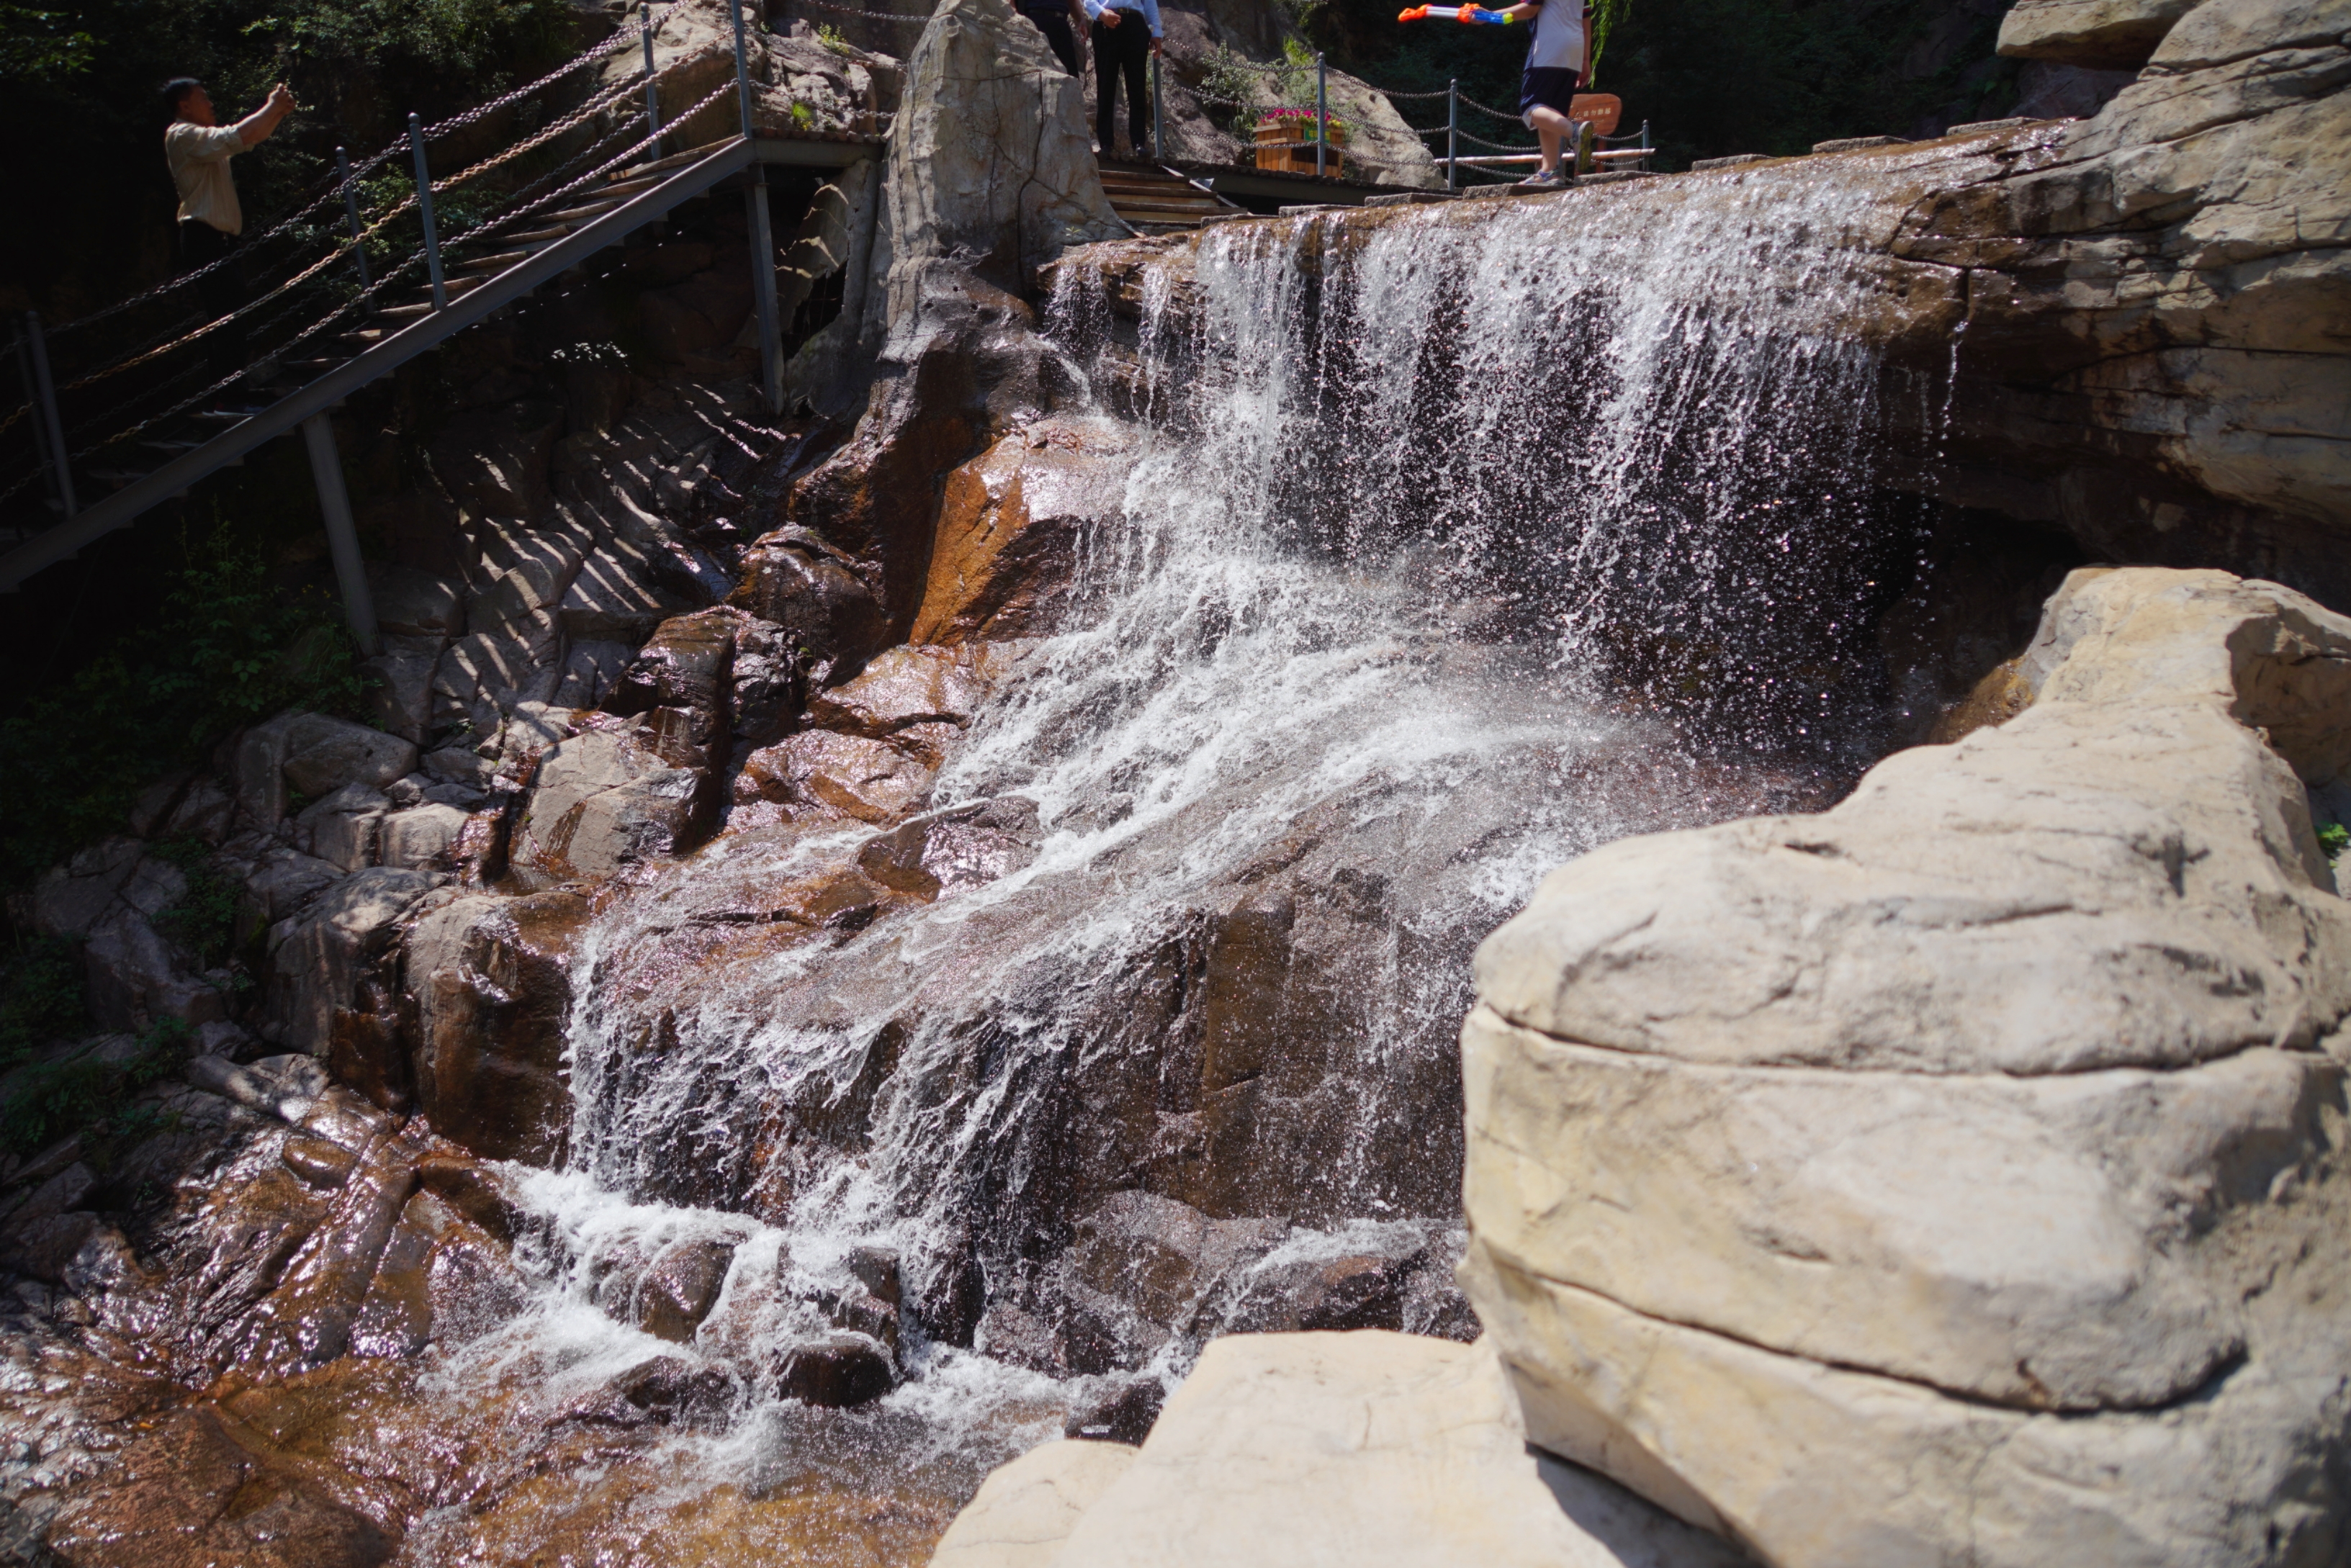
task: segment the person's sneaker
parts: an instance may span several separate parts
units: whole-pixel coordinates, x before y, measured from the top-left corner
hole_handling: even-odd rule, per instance
[[[1517,183],[1520,186],[1541,189],[1563,187],[1569,181],[1563,170],[1555,169],[1551,171],[1540,170]]]

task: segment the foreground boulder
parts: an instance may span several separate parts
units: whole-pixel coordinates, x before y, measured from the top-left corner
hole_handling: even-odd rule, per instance
[[[2067,580],[2022,665],[2037,700],[2004,727],[1890,758],[1834,810],[1619,841],[1563,868],[1479,953],[1479,1005],[1464,1031],[1471,1246],[1462,1280],[1520,1390],[1531,1438],[1790,1568],[1938,1562],[1979,1564],[2232,1564],[2338,1561],[2351,1529],[2351,1399],[2341,1373],[2351,1325],[2340,1023],[2351,1008],[2351,918],[2312,826],[2351,760],[2351,622],[2286,590],[2210,572],[2087,570]]]
[[[1737,1554],[1597,1478],[1529,1450],[1508,1385],[1490,1349],[1370,1330],[1353,1333],[1234,1335],[1212,1343],[1138,1451],[1092,1442],[1050,1443],[997,1472],[939,1542],[933,1568],[1167,1568],[1340,1565],[1516,1568],[1729,1568]]]

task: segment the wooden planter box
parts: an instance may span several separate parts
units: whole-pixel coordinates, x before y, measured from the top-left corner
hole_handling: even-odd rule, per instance
[[[1260,115],[1256,126],[1256,167],[1261,170],[1311,174],[1316,173],[1314,142],[1317,122],[1312,114]],[[1343,172],[1347,132],[1345,125],[1334,116],[1328,120],[1329,152],[1322,172],[1334,177]],[[1305,146],[1283,146],[1294,142],[1305,142]]]

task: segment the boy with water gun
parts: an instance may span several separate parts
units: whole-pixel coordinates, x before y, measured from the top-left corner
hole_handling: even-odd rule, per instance
[[[1398,21],[1450,20],[1470,25],[1510,26],[1532,23],[1529,53],[1522,77],[1520,109],[1526,122],[1537,134],[1541,160],[1538,171],[1520,183],[1538,187],[1563,185],[1573,172],[1562,164],[1562,145],[1576,149],[1580,160],[1586,128],[1572,117],[1573,99],[1587,70],[1590,31],[1588,0],[1522,0],[1499,11],[1474,5],[1447,6],[1423,5],[1402,12]]]

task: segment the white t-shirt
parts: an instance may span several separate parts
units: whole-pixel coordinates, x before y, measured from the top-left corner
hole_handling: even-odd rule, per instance
[[[167,162],[180,197],[179,219],[201,219],[221,232],[234,235],[241,234],[243,224],[240,205],[229,168],[228,158],[247,150],[235,127],[202,127],[184,120],[173,122],[165,132]]]
[[[1527,64],[1530,69],[1557,68],[1582,71],[1585,65],[1586,31],[1583,0],[1546,0],[1535,17]]]

